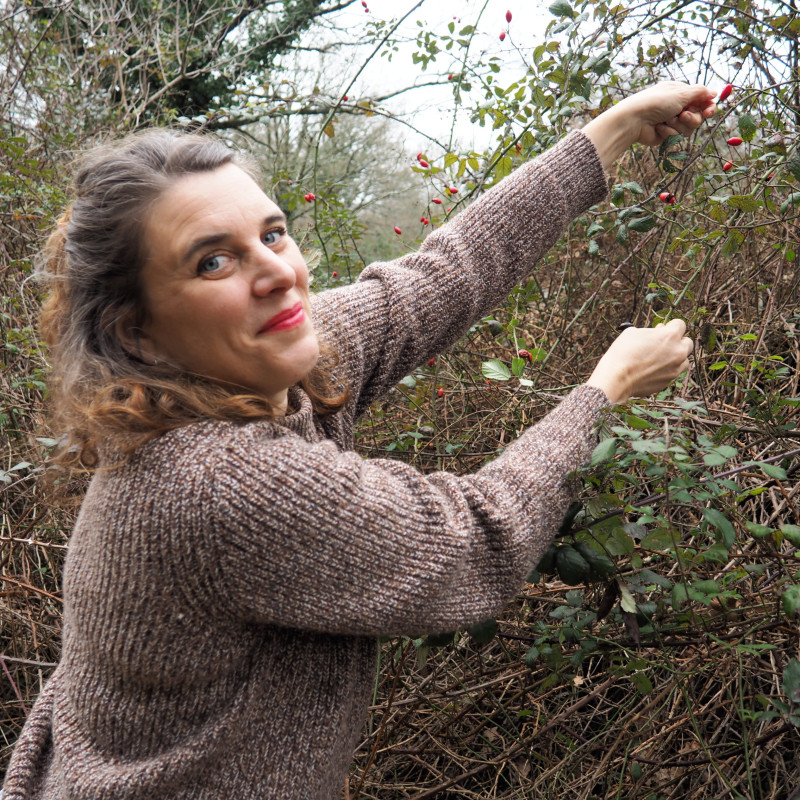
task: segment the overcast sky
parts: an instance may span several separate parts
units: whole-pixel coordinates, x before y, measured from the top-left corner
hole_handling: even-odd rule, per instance
[[[447,33],[447,24],[455,19],[457,31],[466,24],[476,25],[479,33],[473,41],[472,53],[485,52],[502,56],[503,70],[499,81],[509,83],[522,74],[523,68],[514,44],[515,40],[525,43],[529,55],[531,45],[541,38],[548,21],[554,19],[547,9],[548,2],[525,0],[425,0],[421,7],[412,13],[397,32],[398,38],[408,40],[388,63],[387,58],[375,57],[357,81],[350,95],[369,94],[379,95],[410,85],[438,79],[457,67],[455,54],[441,53],[425,73],[412,62],[411,55],[418,48],[412,43],[420,29],[416,20],[422,20],[426,26],[441,34]],[[425,132],[430,132],[447,141],[452,121],[452,85],[445,84],[439,87],[419,89],[401,96],[386,105],[393,111],[410,115],[415,126]],[[369,15],[359,2],[338,14],[336,22],[356,32],[368,18],[390,21],[400,18],[417,4],[417,0],[368,0]],[[470,125],[467,117],[460,117],[457,124],[456,137],[463,145],[484,148],[491,137],[489,130]],[[362,50],[349,50],[335,68],[341,70],[343,90],[372,48],[366,45]],[[405,135],[410,147],[424,146],[420,135],[407,131]],[[498,37],[501,31],[507,31],[507,38],[502,43]],[[512,23],[506,23],[506,11],[512,12]]]

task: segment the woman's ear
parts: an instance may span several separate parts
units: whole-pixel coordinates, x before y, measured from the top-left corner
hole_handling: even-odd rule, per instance
[[[155,346],[152,340],[135,319],[132,311],[124,312],[116,310],[110,323],[111,332],[115,336],[122,347],[133,358],[151,365],[157,364],[158,360]]]

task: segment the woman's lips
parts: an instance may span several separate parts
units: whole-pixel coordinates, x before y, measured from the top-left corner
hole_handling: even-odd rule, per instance
[[[280,312],[266,322],[264,326],[260,329],[259,333],[270,333],[287,330],[301,324],[305,319],[305,313],[302,302],[298,302],[293,307]]]

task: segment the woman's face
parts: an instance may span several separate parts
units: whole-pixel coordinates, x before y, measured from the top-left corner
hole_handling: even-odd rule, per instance
[[[145,225],[147,256],[141,275],[147,318],[137,345],[144,359],[167,363],[226,384],[245,388],[267,397],[277,409],[286,411],[287,389],[308,374],[319,357],[318,341],[310,319],[307,265],[298,247],[287,232],[285,216],[244,171],[230,163],[213,171],[180,177],[154,204]]]

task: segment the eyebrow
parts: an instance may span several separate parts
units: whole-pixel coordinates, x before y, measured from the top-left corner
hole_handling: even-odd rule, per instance
[[[229,238],[230,234],[225,232],[221,232],[193,240],[183,253],[182,260],[185,263],[191,261],[199,252],[208,247],[219,243]],[[262,227],[268,227],[272,225],[279,224],[286,226],[287,222],[286,216],[282,213],[267,216],[262,222]]]

